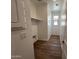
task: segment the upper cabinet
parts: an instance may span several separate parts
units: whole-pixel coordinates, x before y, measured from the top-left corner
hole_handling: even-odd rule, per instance
[[[11,22],[12,26],[11,24],[12,28],[12,29],[19,28],[25,28],[27,23],[25,22],[27,22],[26,19],[27,19],[26,16],[26,11],[25,4],[24,0],[12,0],[11,3]]]
[[[11,6],[11,21],[12,23],[16,23],[18,21],[17,18],[18,14],[17,16],[17,11],[16,0],[12,0],[11,3],[12,1]]]

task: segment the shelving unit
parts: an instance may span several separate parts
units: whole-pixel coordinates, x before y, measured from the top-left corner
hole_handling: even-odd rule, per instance
[[[34,18],[31,17],[31,20],[41,21],[41,20]]]

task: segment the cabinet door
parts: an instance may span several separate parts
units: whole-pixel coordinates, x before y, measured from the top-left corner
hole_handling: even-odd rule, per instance
[[[15,0],[11,0],[11,21],[12,23],[16,23],[18,19],[17,18],[17,12],[16,1]]]
[[[12,38],[11,41],[12,41],[12,44],[11,43],[12,59],[34,59],[34,52],[33,52],[33,40],[32,40],[32,34],[31,34],[31,17],[30,17],[30,10],[29,10],[29,0],[16,0],[18,9],[17,10],[18,10],[18,18],[19,19],[18,22],[15,23],[12,23],[13,26],[23,26],[23,25],[26,25],[25,27],[27,27],[27,29],[21,31],[14,31],[12,32],[12,36],[11,37]],[[23,4],[25,3],[26,10],[23,9],[24,8],[24,5]],[[27,19],[24,19],[24,18],[26,16]],[[26,13],[24,14],[24,12]],[[26,20],[27,20],[27,23]],[[23,1],[24,1],[24,2]],[[26,12],[27,12],[27,13]],[[24,17],[23,16],[24,16]],[[27,25],[28,25],[28,26]]]
[[[24,0],[12,0],[12,22],[11,20],[12,24],[12,27],[24,27],[26,23],[26,12],[25,7]]]

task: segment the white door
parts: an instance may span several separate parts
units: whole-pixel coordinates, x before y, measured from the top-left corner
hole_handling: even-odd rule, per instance
[[[19,10],[14,13],[15,16],[13,17],[16,17],[16,12],[19,12],[17,13],[18,15],[17,21],[19,19],[18,23],[17,24],[16,20],[12,20],[13,22],[12,23],[12,27],[18,27],[20,26],[26,29],[20,30],[17,29],[16,31],[12,31],[11,40],[11,47],[12,59],[34,59],[34,55],[33,44],[32,36],[31,32],[32,34],[31,29],[31,21],[30,12],[28,6],[29,0],[18,0],[14,1],[12,0],[12,4],[14,2],[15,5],[17,3],[17,8],[19,8],[15,10]],[[16,6],[16,5],[14,6],[15,8]],[[14,11],[14,10],[15,9],[11,10]],[[25,5],[25,9],[24,7]],[[24,2],[23,3],[23,1],[24,1]],[[13,16],[13,15],[12,14],[12,16]],[[14,22],[15,22],[15,23],[14,24]]]

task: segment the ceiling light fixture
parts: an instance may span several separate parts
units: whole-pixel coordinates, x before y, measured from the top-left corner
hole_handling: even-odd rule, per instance
[[[55,5],[58,6],[58,4]]]

